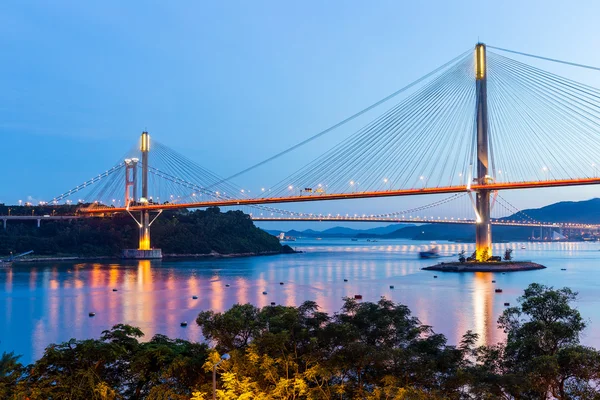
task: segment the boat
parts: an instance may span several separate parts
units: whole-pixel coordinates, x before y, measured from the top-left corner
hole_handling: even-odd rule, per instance
[[[33,253],[33,250],[16,255],[12,255],[7,259],[0,259],[0,267],[11,267],[13,263],[13,261],[19,258],[30,254]]]
[[[433,246],[430,250],[424,251],[420,251],[419,254],[420,258],[427,259],[438,258],[440,257],[439,250],[437,246]]]

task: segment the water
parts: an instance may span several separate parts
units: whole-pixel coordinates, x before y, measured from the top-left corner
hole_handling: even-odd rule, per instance
[[[208,309],[222,311],[237,303],[297,305],[306,300],[313,300],[329,313],[339,310],[344,296],[362,295],[365,301],[378,301],[382,296],[407,305],[422,322],[433,326],[435,331],[446,335],[451,343],[456,343],[468,329],[480,333],[480,344],[498,342],[504,334],[496,328],[497,318],[505,308],[504,302],[516,303],[516,299],[530,283],[537,282],[558,287],[568,286],[580,293],[577,306],[589,324],[582,342],[600,348],[600,243],[511,243],[517,259],[536,261],[547,266],[546,270],[506,273],[446,273],[420,270],[433,262],[417,259],[417,252],[425,248],[426,242],[395,240],[372,242],[337,239],[333,240],[305,240],[291,243],[305,254],[213,260],[101,263],[45,263],[24,265],[0,270],[0,351],[13,351],[23,355],[23,362],[29,362],[40,357],[48,344],[71,339],[98,338],[102,331],[120,322],[140,327],[148,339],[155,333],[197,341],[202,340],[201,331],[194,321],[199,311]],[[455,254],[464,249],[472,253],[473,245],[440,243],[442,254]],[[497,245],[496,254],[500,254],[506,245]],[[504,293],[494,294],[494,288],[502,288]],[[190,323],[186,328],[180,327],[182,320]],[[89,318],[88,312],[96,312],[96,317]]]

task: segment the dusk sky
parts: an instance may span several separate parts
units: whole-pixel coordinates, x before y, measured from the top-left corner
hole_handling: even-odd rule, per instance
[[[0,202],[15,204],[19,199],[48,200],[114,165],[135,142],[144,128],[157,140],[222,176],[228,176],[293,145],[377,101],[482,41],[491,45],[600,67],[598,18],[600,6],[596,1],[437,1],[419,2],[381,1],[279,2],[275,1],[177,2],[151,1],[6,1],[0,3],[0,136],[2,140]],[[342,129],[234,181],[241,187],[259,187],[278,182],[353,132]],[[562,200],[581,200],[599,196],[600,188],[589,187],[509,193],[505,197],[520,208],[536,207]],[[359,210],[368,213],[395,211],[435,200],[418,198],[303,205],[285,208],[315,212]],[[600,72],[569,71],[571,77],[600,88]],[[526,60],[537,66],[556,72],[567,71],[550,64]]]

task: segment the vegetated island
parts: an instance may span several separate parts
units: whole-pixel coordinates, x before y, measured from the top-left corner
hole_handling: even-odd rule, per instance
[[[277,238],[256,227],[249,216],[240,211],[221,212],[218,207],[195,211],[183,210],[163,212],[152,225],[152,246],[163,250],[165,258],[175,257],[179,258],[222,257],[281,254],[296,252],[286,244],[282,246]],[[35,221],[8,221],[6,230],[0,229],[0,255],[5,255],[33,250],[35,257],[28,259],[33,262],[37,259],[54,260],[81,258],[91,259],[98,258],[119,258],[123,248],[137,248],[139,231],[137,225],[128,214],[115,214],[109,217],[94,217],[66,220],[42,220],[39,229]],[[75,206],[28,207],[11,206],[11,215],[36,215],[73,215],[76,211]],[[0,215],[8,215],[7,206],[0,206]]]
[[[547,268],[545,266],[529,261],[521,261],[513,260],[512,255],[513,250],[509,248],[505,250],[504,257],[497,256],[495,257],[488,256],[487,250],[483,252],[484,261],[477,261],[474,254],[467,258],[464,250],[459,253],[459,258],[457,262],[442,262],[436,265],[422,268],[424,270],[430,270],[446,272],[508,272],[534,270]]]
[[[545,269],[545,266],[529,261],[502,261],[500,262],[443,262],[436,265],[422,268],[424,270],[429,270],[447,272],[509,272]]]

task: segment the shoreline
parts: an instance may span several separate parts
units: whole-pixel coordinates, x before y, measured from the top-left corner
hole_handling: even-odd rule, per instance
[[[508,272],[525,271],[545,269],[546,267],[540,264],[529,261],[509,261],[507,262],[466,262],[462,263],[458,262],[441,263],[431,266],[422,268],[422,270],[449,272]]]
[[[201,259],[236,258],[262,256],[267,256],[291,254],[297,254],[304,253],[300,251],[288,252],[266,251],[268,252],[260,252],[238,253],[224,254],[213,252],[206,254],[165,254],[162,259],[154,259],[151,261],[170,260]],[[49,256],[47,257],[40,257],[21,259],[13,261],[13,265],[28,264],[32,264],[42,262],[57,262],[80,261],[88,262],[95,261],[122,261],[124,260],[135,261],[139,260],[126,259],[116,256]]]

